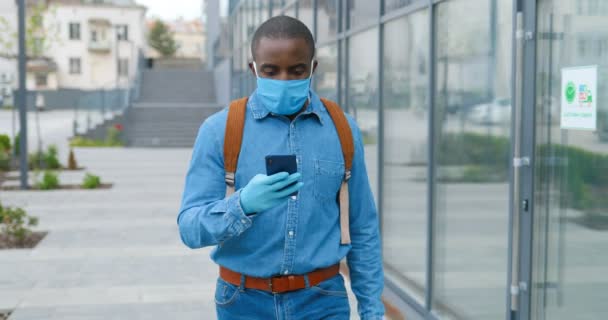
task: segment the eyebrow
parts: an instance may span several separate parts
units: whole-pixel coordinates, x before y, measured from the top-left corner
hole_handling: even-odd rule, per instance
[[[265,63],[260,66],[261,71],[262,70],[268,68],[279,68],[279,66],[273,64],[269,64]],[[300,64],[293,65],[288,67],[288,69],[304,68],[308,67],[306,63],[298,63]]]

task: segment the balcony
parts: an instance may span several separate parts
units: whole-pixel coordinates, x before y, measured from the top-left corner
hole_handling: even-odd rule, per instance
[[[90,51],[98,53],[109,53],[111,50],[111,44],[109,40],[99,40],[97,41],[89,41],[89,47],[88,45],[89,51]]]

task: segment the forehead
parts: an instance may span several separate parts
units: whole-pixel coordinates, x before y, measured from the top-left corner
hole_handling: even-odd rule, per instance
[[[271,63],[275,64],[290,63],[301,63],[303,62],[308,63],[311,58],[310,55],[310,49],[306,41],[302,38],[274,38],[262,37],[257,44],[255,55],[255,59],[257,63]]]

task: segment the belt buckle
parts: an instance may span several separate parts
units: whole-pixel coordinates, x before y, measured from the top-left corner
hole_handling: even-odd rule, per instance
[[[278,294],[278,292],[274,291],[273,285],[272,281],[273,279],[272,277],[268,279],[268,285],[271,292],[271,293],[276,294]]]

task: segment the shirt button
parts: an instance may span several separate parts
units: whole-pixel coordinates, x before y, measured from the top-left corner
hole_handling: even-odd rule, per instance
[[[286,276],[288,274],[288,270],[285,270],[284,273]]]
[[[244,224],[248,223],[247,222],[247,220],[245,219],[241,219],[241,222]]]
[[[296,200],[297,198],[297,196],[295,195],[291,197],[292,200]]]
[[[293,237],[294,236],[294,232],[293,231],[289,231],[289,237]]]

